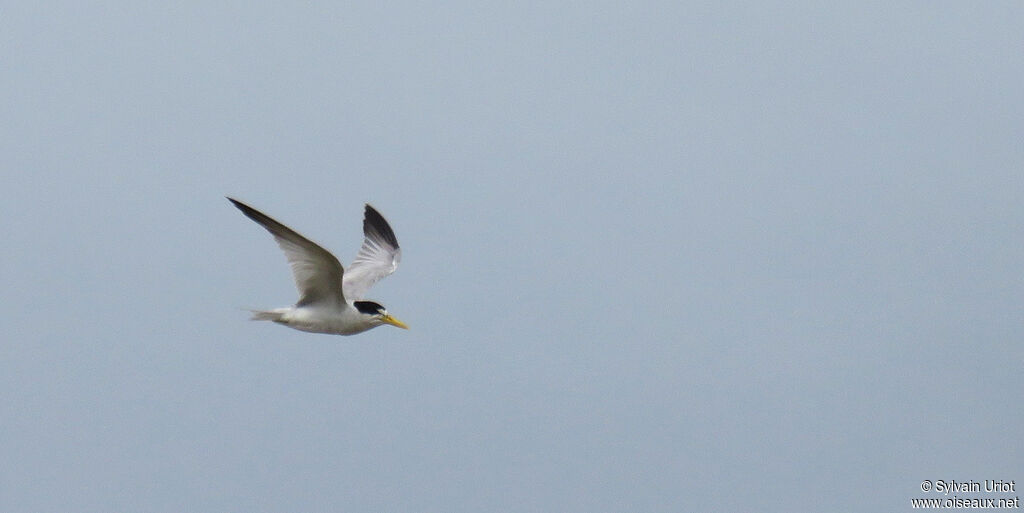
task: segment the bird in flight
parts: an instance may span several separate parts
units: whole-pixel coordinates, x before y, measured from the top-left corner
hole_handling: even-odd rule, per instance
[[[287,257],[300,297],[294,306],[269,310],[254,310],[252,319],[272,321],[297,330],[316,333],[351,335],[385,324],[408,329],[404,323],[390,315],[382,305],[362,298],[373,284],[394,272],[399,264],[401,253],[395,234],[384,218],[369,203],[365,207],[363,229],[365,238],[358,254],[346,271],[335,256],[317,244],[259,211],[235,199],[228,197],[230,201],[248,217],[270,232]]]

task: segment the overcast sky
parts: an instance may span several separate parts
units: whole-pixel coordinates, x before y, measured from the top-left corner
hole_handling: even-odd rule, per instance
[[[799,3],[401,2],[380,3],[10,2],[0,8],[0,320],[0,510],[13,512],[350,511],[904,511],[925,480],[1023,480],[1024,290],[1024,9],[1020,2]],[[403,248],[403,266],[369,294],[412,328],[383,327],[352,337],[310,334],[247,320],[246,308],[284,307],[297,299],[287,265],[270,236],[226,202],[225,194],[244,200],[351,261],[361,241],[362,204],[370,202],[390,221]]]

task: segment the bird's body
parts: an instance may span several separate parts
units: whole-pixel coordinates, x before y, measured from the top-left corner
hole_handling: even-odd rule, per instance
[[[237,208],[272,234],[285,254],[291,266],[300,298],[294,306],[253,312],[253,320],[269,320],[301,331],[342,335],[352,335],[385,324],[407,329],[405,324],[391,316],[381,304],[361,299],[374,283],[397,269],[401,253],[396,237],[384,218],[371,205],[366,205],[364,221],[364,241],[357,257],[346,272],[334,255],[308,239],[266,215],[232,198],[228,198]]]
[[[302,331],[317,333],[348,335],[359,333],[380,325],[371,321],[365,316],[349,306],[340,309],[317,306],[295,306],[280,308],[268,311],[253,311],[253,320],[269,320]]]

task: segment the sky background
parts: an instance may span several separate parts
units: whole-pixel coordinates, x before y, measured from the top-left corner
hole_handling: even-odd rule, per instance
[[[1024,9],[1020,2],[776,3],[398,1],[353,3],[161,2],[9,2],[0,6],[0,322],[0,510],[12,512],[209,511],[907,511],[923,480],[1023,480],[1024,248]],[[369,294],[413,329],[383,327],[352,337],[309,334],[249,320],[244,308],[285,307],[297,298],[285,260],[268,234],[227,203],[225,194],[244,200],[351,261],[360,246],[362,203],[371,202],[390,221],[404,250],[402,267]]]

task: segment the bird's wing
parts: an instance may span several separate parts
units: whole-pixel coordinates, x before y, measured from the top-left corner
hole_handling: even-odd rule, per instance
[[[394,272],[397,268],[400,261],[401,253],[396,236],[387,222],[373,207],[367,204],[365,208],[363,228],[365,239],[357,256],[349,267],[343,278],[343,285],[345,296],[351,300],[362,299],[370,287],[378,281]]]
[[[340,305],[345,303],[342,285],[344,270],[337,258],[325,249],[289,228],[251,207],[229,197],[228,199],[248,217],[259,224],[272,234],[280,247],[284,252],[291,267],[300,298],[296,306],[301,306],[317,303]]]

